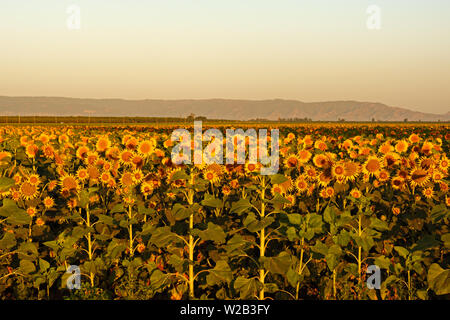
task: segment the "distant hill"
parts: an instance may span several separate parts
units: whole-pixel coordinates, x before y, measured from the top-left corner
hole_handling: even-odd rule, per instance
[[[87,99],[52,97],[14,97],[0,96],[0,115],[29,115],[46,116],[50,115],[65,116],[75,115],[110,116],[181,117],[185,117],[192,113],[198,116],[205,116],[212,119],[247,120],[256,118],[274,120],[281,118],[309,118],[313,120],[334,121],[341,119],[348,121],[369,121],[373,119],[383,121],[402,121],[406,118],[410,121],[450,121],[450,112],[443,114],[435,114],[418,112],[402,108],[392,107],[379,103],[351,101],[336,101],[307,103],[302,101],[277,99],[271,100],[242,100],[220,99],[190,100],[134,100],[112,99]]]

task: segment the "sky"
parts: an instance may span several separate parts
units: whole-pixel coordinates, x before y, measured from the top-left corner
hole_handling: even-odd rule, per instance
[[[378,102],[424,112],[443,113],[450,111],[450,0],[189,0],[0,0],[0,95],[15,96],[57,96],[89,98],[164,99],[198,99],[217,98],[261,100],[266,99],[293,99],[308,102],[338,100],[352,100]],[[67,10],[72,4],[79,8],[79,29],[73,29],[76,12]],[[379,20],[367,10],[370,5],[380,9]],[[368,29],[367,21],[379,21],[379,29]]]

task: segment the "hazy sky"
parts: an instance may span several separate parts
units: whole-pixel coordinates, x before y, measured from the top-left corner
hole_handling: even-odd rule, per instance
[[[0,0],[0,95],[55,96],[140,99],[145,98],[177,99],[182,98],[296,99],[301,101],[356,100],[379,102],[426,112],[442,113],[450,111],[450,0],[270,0],[122,0]],[[369,16],[366,11],[370,5],[377,5],[381,10],[381,30],[368,30],[366,23]],[[80,6],[80,30],[71,30],[66,26],[69,15],[66,11],[71,3]]]

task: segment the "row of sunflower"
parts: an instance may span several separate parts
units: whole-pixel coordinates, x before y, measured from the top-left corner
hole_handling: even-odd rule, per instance
[[[4,299],[334,299],[428,299],[450,294],[448,249],[450,245],[448,226],[450,199],[448,195],[448,126],[426,125],[382,126],[349,124],[345,125],[280,125],[280,167],[277,175],[260,176],[261,163],[229,164],[174,165],[171,160],[173,126],[152,127],[8,126],[0,128],[0,296]],[[369,289],[366,284],[372,264],[381,268],[381,287],[376,290]],[[82,289],[68,290],[67,283],[73,276],[67,271],[72,264],[80,267]]]

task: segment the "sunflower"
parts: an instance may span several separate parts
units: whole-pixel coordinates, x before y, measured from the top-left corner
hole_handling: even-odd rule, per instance
[[[400,158],[400,157],[397,153],[391,152],[386,154],[385,154],[382,159],[383,166],[388,168],[392,168],[395,164],[397,164]]]
[[[255,173],[259,171],[259,167],[257,163],[253,163],[247,162],[245,165],[245,171],[247,174],[251,173]]]
[[[278,184],[274,184],[271,189],[271,191],[272,195],[281,194],[281,195],[285,193],[284,189]]]
[[[218,175],[215,171],[211,170],[205,170],[203,174],[204,179],[206,179],[208,181],[213,184],[214,183],[218,182],[220,179]]]
[[[308,184],[305,180],[303,176],[301,176],[297,178],[294,183],[295,188],[297,189],[299,193],[301,193],[305,192],[308,188]]]
[[[120,180],[121,185],[124,187],[130,187],[134,185],[135,183],[133,178],[133,174],[130,172],[124,172],[121,177]]]
[[[33,143],[26,145],[25,151],[26,155],[30,158],[35,158],[36,155],[39,150],[39,148]]]
[[[32,184],[27,181],[24,181],[20,186],[19,190],[22,197],[26,200],[34,199],[38,195],[38,191],[37,186],[36,186]]]
[[[351,196],[356,199],[359,199],[362,195],[361,191],[355,188],[351,190],[350,193]]]
[[[429,173],[425,170],[420,168],[416,168],[416,169],[411,170],[410,175],[410,182],[411,186],[415,187],[418,186],[424,186],[429,181],[430,177],[428,174]]]
[[[35,207],[28,207],[26,211],[27,213],[30,217],[34,217],[36,215],[37,211]]]
[[[144,179],[144,175],[140,169],[135,169],[132,174],[133,174],[133,178],[135,182],[136,183],[138,184],[139,183]]]
[[[142,193],[144,196],[148,196],[152,194],[153,190],[152,184],[145,182],[143,182],[140,187],[141,194]]]
[[[436,170],[437,171],[434,171],[432,175],[432,179],[437,182],[440,182],[444,177],[444,176],[441,172]]]
[[[222,193],[226,196],[228,196],[231,192],[231,190],[229,186],[228,185],[224,185],[222,188]]]
[[[287,155],[284,161],[284,165],[289,168],[296,168],[299,163],[299,159],[297,155],[293,154],[288,154],[290,155]]]
[[[54,206],[54,202],[53,198],[52,198],[48,196],[46,197],[45,197],[43,201],[45,208],[49,209],[50,208]]]
[[[383,166],[379,158],[375,156],[369,156],[367,160],[363,165],[362,168],[363,168],[363,172],[366,173],[371,176],[377,176],[382,168],[383,168]]]
[[[433,143],[432,143],[428,141],[427,141],[423,143],[421,150],[422,153],[426,155],[430,155],[431,153],[431,151],[434,147]]]
[[[344,175],[347,181],[348,180],[353,181],[357,178],[359,174],[361,169],[359,164],[355,162],[351,161],[346,161],[344,164]]]
[[[136,154],[132,157],[131,162],[134,167],[139,169],[142,168],[143,164],[144,164],[144,160],[140,155]]]
[[[86,146],[80,146],[76,151],[76,157],[80,159],[85,159],[87,156],[89,151],[90,151],[88,147]]]
[[[393,214],[397,216],[398,215],[399,215],[401,211],[400,208],[394,206],[392,209]]]
[[[96,146],[96,150],[99,152],[104,152],[111,147],[111,142],[108,137],[109,136],[101,136],[97,141]]]
[[[425,188],[422,192],[422,193],[427,199],[431,199],[433,197],[434,193],[433,188],[429,187],[427,188]]]
[[[416,134],[414,133],[410,135],[408,139],[412,144],[417,143],[419,142],[421,138]]]
[[[331,168],[327,168],[319,174],[317,180],[319,184],[319,185],[324,187],[328,185],[331,181],[332,179],[332,175]]]
[[[79,180],[84,181],[88,179],[89,177],[88,171],[84,168],[81,168],[77,170],[76,175]]]
[[[111,178],[112,180],[112,178],[111,174],[107,171],[105,171],[101,173],[99,178],[100,182],[104,184],[108,184],[110,180]]]
[[[299,161],[304,164],[305,163],[306,163],[311,159],[312,155],[308,150],[301,150],[300,152],[299,150],[298,157]]]
[[[449,161],[447,157],[446,156],[445,154],[440,161],[439,164],[439,169],[445,172],[447,171],[449,165]]]
[[[68,174],[64,174],[60,179],[60,186],[64,189],[66,189],[70,191],[73,190],[77,190],[79,189],[79,185],[78,181],[75,176],[70,175]]]
[[[137,149],[138,152],[145,157],[148,156],[153,153],[154,149],[154,142],[150,140],[144,140],[140,142]]]
[[[123,150],[119,155],[119,159],[120,163],[125,164],[131,164],[132,162],[133,156],[134,158],[134,153],[131,151],[127,150]]]
[[[86,156],[85,159],[85,163],[88,165],[94,165],[97,161],[99,157],[97,152],[93,151],[88,151]]]
[[[329,164],[329,160],[328,157],[323,154],[318,154],[313,157],[313,162],[316,167],[322,168],[328,165]]]
[[[312,166],[306,166],[304,170],[305,178],[310,181],[315,181],[317,178],[317,170]]]
[[[384,143],[378,148],[378,152],[382,154],[386,154],[392,152],[394,149],[395,148],[391,145],[389,141]]]
[[[55,152],[54,148],[50,145],[46,145],[42,146],[42,151],[45,157],[49,159],[53,159],[54,157]]]
[[[87,170],[89,177],[90,180],[96,182],[98,179],[100,175],[99,169],[97,167],[93,166],[88,166],[86,170]]]
[[[345,163],[341,161],[334,163],[331,170],[332,174],[332,176],[336,178],[338,180],[344,181],[347,178],[345,174]]]
[[[382,169],[379,174],[378,177],[378,178],[380,181],[381,182],[385,182],[389,180],[390,179],[390,175],[388,171],[384,169]]]
[[[29,174],[27,181],[31,184],[35,186],[39,185],[41,182],[40,178],[38,174],[31,174],[30,176]]]
[[[283,206],[287,207],[291,207],[295,205],[296,199],[295,195],[289,194],[287,195],[285,195],[285,199],[289,201],[289,203],[287,203]]]
[[[395,146],[395,151],[399,153],[403,153],[406,152],[409,146],[408,142],[405,140],[401,140],[397,142]]]

